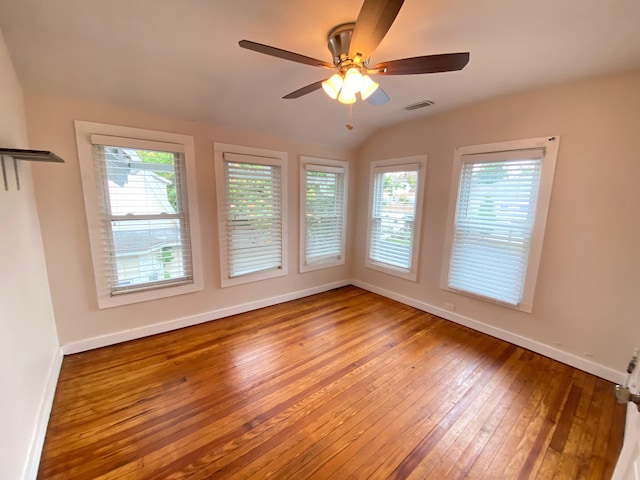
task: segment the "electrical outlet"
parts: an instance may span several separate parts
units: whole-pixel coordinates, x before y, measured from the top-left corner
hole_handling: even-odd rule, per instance
[[[563,343],[559,341],[555,341],[554,344],[555,346],[559,347],[563,347],[564,345]]]
[[[584,352],[584,356],[588,358],[593,358],[594,356],[595,355],[591,352]]]
[[[456,305],[452,303],[446,302],[444,304],[445,309],[452,311],[455,311]]]

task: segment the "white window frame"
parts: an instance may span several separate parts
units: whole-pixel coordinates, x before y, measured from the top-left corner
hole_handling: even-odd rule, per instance
[[[287,164],[288,154],[285,152],[273,150],[220,143],[216,142],[214,146],[214,153],[216,184],[216,194],[218,210],[218,221],[221,281],[222,288],[284,276],[288,275],[288,225]],[[281,268],[268,271],[253,273],[230,278],[228,257],[229,247],[227,240],[226,209],[224,162],[225,153],[240,155],[247,157],[242,162],[266,165],[275,165],[281,167],[281,206],[282,236],[281,240],[282,252],[282,263]]]
[[[193,137],[179,134],[75,120],[76,140],[90,242],[98,305],[100,309],[136,303],[199,291],[203,289],[203,281],[201,265],[201,241],[197,200],[194,141]],[[166,148],[184,152],[186,175],[185,184],[187,192],[187,199],[189,222],[188,230],[190,238],[193,280],[189,283],[174,286],[161,285],[155,288],[112,295],[108,279],[108,263],[102,237],[103,230],[98,188],[94,164],[91,138],[100,135],[112,137],[118,145],[126,148],[157,149]]]
[[[365,256],[365,267],[369,268],[411,281],[417,282],[418,272],[419,250],[422,226],[423,207],[426,183],[427,154],[374,161],[370,163],[369,198],[367,237],[367,242]],[[374,189],[375,175],[379,172],[413,170],[417,168],[418,174],[418,182],[416,194],[414,223],[413,228],[411,251],[410,267],[407,269],[371,260],[369,256],[371,245],[371,237],[373,230]]]
[[[447,228],[443,253],[443,262],[440,283],[442,289],[528,313],[532,312],[535,289],[542,252],[543,243],[560,140],[560,136],[550,136],[535,138],[486,144],[459,147],[455,149],[449,205]],[[486,154],[510,152],[530,149],[543,149],[544,153],[540,175],[534,220],[522,298],[519,304],[514,305],[494,299],[455,289],[449,287],[448,283],[449,271],[454,235],[456,211],[462,165],[464,155]]]
[[[345,161],[319,158],[304,156],[300,156],[300,246],[299,271],[303,273],[311,271],[343,265],[345,263],[346,245],[346,236],[348,193],[348,185],[349,163]],[[338,259],[321,260],[316,262],[309,263],[307,259],[306,239],[307,225],[306,205],[307,175],[307,170],[316,171],[326,171],[342,173],[343,202],[342,215],[342,226],[340,250],[340,255]]]

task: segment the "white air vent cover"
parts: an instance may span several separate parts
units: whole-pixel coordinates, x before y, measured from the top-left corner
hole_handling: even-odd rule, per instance
[[[411,111],[430,106],[434,104],[434,102],[429,100],[425,100],[420,102],[419,102],[405,107],[405,110]]]

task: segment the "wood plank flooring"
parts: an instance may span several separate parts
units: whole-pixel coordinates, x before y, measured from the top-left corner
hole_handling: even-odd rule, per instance
[[[515,346],[352,286],[177,331],[64,358],[38,476],[42,479],[342,479],[609,479],[621,448],[625,407],[614,403],[613,384]]]

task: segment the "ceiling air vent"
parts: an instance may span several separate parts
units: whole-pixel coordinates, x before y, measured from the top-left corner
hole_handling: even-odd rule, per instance
[[[425,100],[420,102],[409,105],[405,107],[405,110],[410,111],[416,110],[422,108],[434,105],[434,102],[429,100]]]

